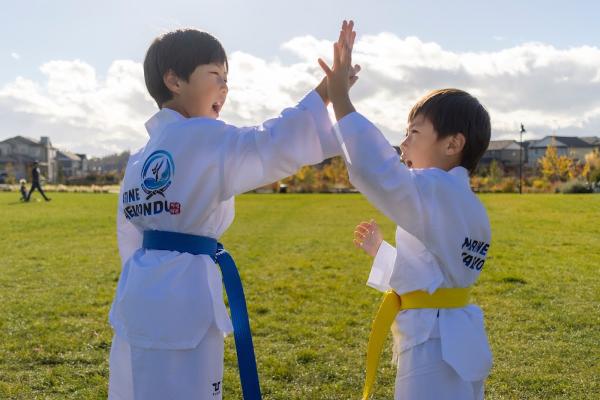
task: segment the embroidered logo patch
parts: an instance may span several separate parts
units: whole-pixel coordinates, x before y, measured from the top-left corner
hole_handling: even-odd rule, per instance
[[[172,157],[169,152],[162,150],[158,150],[148,156],[142,167],[141,174],[141,187],[135,187],[124,191],[122,196],[123,210],[125,216],[128,220],[136,217],[157,215],[163,213],[167,213],[173,215],[178,215],[182,213],[183,206],[178,202],[169,202],[164,192],[171,186],[175,170],[175,165]],[[156,199],[149,201],[154,195],[158,195],[163,198]],[[146,194],[145,199],[142,192]]]
[[[175,215],[180,214],[181,210],[181,206],[180,203],[176,202],[173,202],[169,204],[169,213],[173,215]]]
[[[159,150],[152,153],[146,160],[143,165],[141,176],[142,181],[141,185],[142,189],[146,194],[146,200],[148,200],[157,194],[163,197],[165,197],[164,193],[172,183],[172,178],[175,172],[175,167],[172,156],[167,151]]]

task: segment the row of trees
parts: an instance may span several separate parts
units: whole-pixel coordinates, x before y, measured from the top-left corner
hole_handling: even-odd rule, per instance
[[[600,185],[600,153],[598,149],[586,155],[585,160],[578,161],[567,156],[559,156],[556,147],[549,145],[544,156],[539,159],[537,168],[527,170],[523,182],[524,190],[539,192],[561,190],[567,183],[572,186],[576,184],[585,185],[590,188],[595,185]],[[349,181],[347,169],[342,158],[338,156],[328,160],[316,166],[304,166],[295,174],[268,188],[270,190],[277,191],[281,185],[294,192],[338,192],[351,190],[352,186]],[[471,185],[476,191],[507,192],[515,192],[519,186],[518,177],[508,175],[501,165],[494,160],[489,166],[479,169],[471,179]],[[69,179],[69,183],[80,185],[111,185],[118,184],[122,178],[122,171],[115,170],[109,171],[100,171],[96,170],[83,177]],[[4,183],[15,184],[14,169],[11,164],[6,164],[3,178]]]
[[[573,159],[566,156],[558,156],[556,148],[552,146],[549,146],[544,157],[539,160],[539,168],[543,177],[550,182],[565,182],[571,179],[575,179],[580,178],[588,182],[597,182],[600,178],[600,152],[597,148],[592,152],[587,154],[583,162],[578,162]]]
[[[578,184],[590,188],[595,185],[600,185],[600,151],[597,149],[586,156],[585,160],[579,161],[567,156],[559,156],[556,147],[549,145],[544,156],[539,159],[537,167],[526,170],[523,181],[524,191],[535,192],[552,192],[559,191]],[[352,188],[344,162],[341,157],[335,157],[318,166],[306,166],[302,168],[294,175],[280,182],[288,187],[290,191],[299,192],[332,192],[348,190]],[[509,175],[499,163],[494,160],[486,167],[480,168],[471,179],[471,184],[476,191],[505,192],[516,192],[519,187],[519,177],[514,175]]]
[[[338,156],[325,161],[325,162],[316,166],[304,166],[294,175],[282,180],[280,183],[286,186],[292,191],[299,192],[336,192],[348,190],[351,186],[345,164],[341,157]]]
[[[559,191],[568,192],[588,192],[600,185],[600,151],[597,149],[587,154],[584,160],[578,160],[564,155],[559,156],[556,147],[549,145],[544,156],[539,159],[536,168],[526,168],[522,184],[524,191],[535,192],[555,192]],[[504,192],[512,192],[519,188],[519,179],[515,174],[509,175],[497,161],[492,161],[489,166],[480,169],[472,179],[472,186],[479,191]]]

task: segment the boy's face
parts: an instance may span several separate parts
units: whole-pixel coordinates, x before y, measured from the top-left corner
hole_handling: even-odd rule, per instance
[[[205,117],[215,119],[219,117],[219,114],[224,104],[228,93],[227,78],[228,72],[224,64],[206,64],[204,65],[199,65],[190,76],[187,82],[176,77],[172,78],[167,75],[166,80],[173,79],[177,79],[176,85],[168,86],[178,97],[177,102],[182,111],[186,117]]]
[[[453,160],[455,155],[451,148],[451,144],[452,136],[439,140],[433,125],[430,120],[421,115],[417,115],[409,124],[405,138],[400,145],[401,153],[401,158],[406,165],[410,168],[428,168],[435,167],[447,170],[451,168],[450,164]]]

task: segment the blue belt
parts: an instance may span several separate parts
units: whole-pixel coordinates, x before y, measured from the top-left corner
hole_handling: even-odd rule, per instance
[[[247,400],[261,400],[261,393],[254,350],[245,298],[241,281],[235,262],[229,253],[224,249],[222,244],[212,238],[174,232],[152,230],[144,232],[142,247],[146,249],[175,251],[197,255],[203,254],[208,255],[220,266],[229,304],[232,319],[243,398]]]

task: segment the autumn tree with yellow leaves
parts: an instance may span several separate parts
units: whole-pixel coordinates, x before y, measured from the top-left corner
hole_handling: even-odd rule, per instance
[[[558,156],[556,147],[551,143],[547,148],[544,156],[537,161],[540,168],[540,171],[545,179],[551,182],[566,181],[570,178],[574,178],[576,174],[575,161],[567,156]]]
[[[351,186],[345,164],[341,157],[337,156],[317,166],[305,166],[298,170],[296,174],[283,180],[282,183],[288,185],[294,192],[327,192],[336,191],[343,188],[347,188]]]
[[[589,182],[596,182],[600,181],[600,149],[594,149],[594,151],[590,153],[585,156],[585,164],[583,168],[582,175]]]

